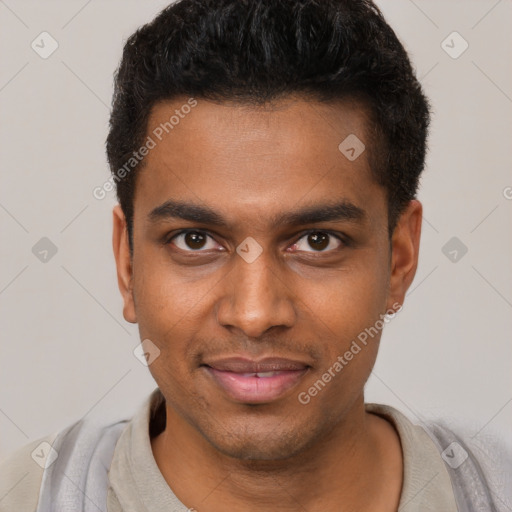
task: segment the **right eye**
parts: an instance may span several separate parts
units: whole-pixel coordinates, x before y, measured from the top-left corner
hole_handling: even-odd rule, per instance
[[[203,249],[208,250],[215,249],[215,243],[208,248],[208,239],[213,240],[213,238],[205,232],[196,230],[183,230],[170,238],[166,243],[175,245],[179,249],[188,252],[199,252]]]

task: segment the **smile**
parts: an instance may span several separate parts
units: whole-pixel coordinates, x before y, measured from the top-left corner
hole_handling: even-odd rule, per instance
[[[269,403],[280,398],[297,385],[310,368],[306,363],[277,358],[265,359],[257,362],[240,358],[230,358],[209,363],[202,366],[219,388],[233,400],[240,403],[255,404]]]

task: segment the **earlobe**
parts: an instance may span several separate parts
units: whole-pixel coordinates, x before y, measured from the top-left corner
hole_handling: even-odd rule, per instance
[[[417,200],[411,200],[405,210],[400,217],[392,236],[391,248],[392,252],[391,261],[391,268],[389,288],[387,304],[387,309],[396,309],[393,305],[397,303],[402,305],[407,291],[413,280],[417,269],[421,233],[422,215],[422,204]]]
[[[132,263],[130,255],[127,226],[125,216],[119,203],[113,210],[113,235],[112,240],[117,272],[118,286],[124,302],[123,315],[126,321],[133,323],[137,323],[133,295],[133,280]]]

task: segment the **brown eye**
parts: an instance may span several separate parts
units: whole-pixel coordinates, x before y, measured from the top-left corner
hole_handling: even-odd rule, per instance
[[[167,243],[172,244],[184,251],[189,252],[199,251],[203,249],[214,249],[216,246],[211,236],[206,233],[198,231],[182,231],[171,238]]]
[[[205,245],[206,237],[200,233],[196,232],[189,232],[184,235],[184,241],[186,245],[190,248],[195,250],[200,249]]]
[[[310,246],[316,250],[320,251],[328,247],[329,243],[329,235],[322,233],[313,233],[308,235],[308,242]]]
[[[328,232],[316,231],[315,232],[305,233],[293,246],[294,250],[306,252],[328,252],[339,248],[344,245],[343,241],[337,236]]]

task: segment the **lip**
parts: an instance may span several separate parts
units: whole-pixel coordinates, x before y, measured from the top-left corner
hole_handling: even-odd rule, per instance
[[[298,384],[304,375],[308,372],[310,365],[299,361],[275,357],[253,360],[241,357],[232,357],[208,362],[202,366],[206,371],[227,395],[235,401],[242,403],[268,403],[276,400]]]

